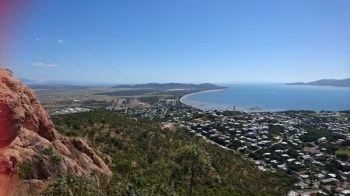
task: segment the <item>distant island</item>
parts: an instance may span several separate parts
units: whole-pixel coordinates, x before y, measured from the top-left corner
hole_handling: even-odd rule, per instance
[[[112,87],[113,88],[125,88],[152,89],[188,89],[205,90],[209,90],[222,89],[226,87],[222,87],[212,84],[208,83],[198,84],[193,84],[175,83],[146,83],[148,84],[144,84],[126,85],[120,85]]]
[[[321,86],[325,86],[342,87],[350,87],[350,78],[346,79],[342,79],[338,80],[334,79],[324,79],[311,82],[306,82],[308,83],[302,82],[288,83],[285,85],[304,85]]]

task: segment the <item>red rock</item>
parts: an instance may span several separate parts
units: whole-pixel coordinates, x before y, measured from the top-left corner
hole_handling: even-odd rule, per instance
[[[10,109],[8,104],[2,103],[0,101],[0,148],[3,148],[9,145],[16,137],[19,131],[19,126],[15,126],[18,124],[15,119],[12,118],[11,110]]]
[[[4,69],[0,69],[0,179],[9,179],[17,175],[23,163],[30,163],[32,167],[31,175],[32,179],[44,182],[58,175],[76,175],[88,177],[96,173],[104,174],[111,176],[112,172],[100,157],[89,147],[87,143],[80,139],[71,139],[60,136],[56,130],[49,116],[40,103],[31,89],[13,77],[11,72]],[[51,149],[56,156],[60,157],[60,161],[54,162],[51,156],[43,153],[43,149]],[[26,184],[18,180],[20,186]],[[0,186],[5,184],[0,182]]]

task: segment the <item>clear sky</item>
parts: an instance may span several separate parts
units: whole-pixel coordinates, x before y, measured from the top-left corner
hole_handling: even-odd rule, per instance
[[[326,78],[342,79],[350,77],[350,0],[196,0],[46,0],[38,1],[34,4],[23,3],[21,10],[22,14],[11,24],[8,39],[10,43],[5,65],[13,70],[17,77],[35,80],[69,80],[116,83],[177,82],[209,82],[258,81],[277,82],[310,81]],[[21,0],[28,3],[32,0]]]

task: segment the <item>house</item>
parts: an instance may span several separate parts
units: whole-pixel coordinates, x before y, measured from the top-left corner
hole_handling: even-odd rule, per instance
[[[278,161],[276,160],[271,160],[271,163],[276,164],[278,164]]]
[[[303,149],[304,154],[305,153],[312,154],[316,154],[320,152],[317,148],[313,147],[306,147],[304,148]]]
[[[340,183],[338,182],[340,181],[335,178],[329,178],[321,180],[321,183],[324,184],[335,184]]]
[[[311,159],[311,156],[309,155],[306,155],[302,156],[302,159],[307,160],[307,159]]]
[[[307,184],[303,182],[300,182],[296,184],[298,186],[303,189],[310,187],[307,185],[309,184]]]
[[[318,139],[318,142],[326,142],[327,141],[326,137],[322,137]]]
[[[316,174],[315,177],[319,179],[322,179],[326,176],[324,174],[320,173],[318,174]]]

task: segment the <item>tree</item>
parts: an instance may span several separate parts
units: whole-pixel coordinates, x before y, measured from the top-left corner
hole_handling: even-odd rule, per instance
[[[208,163],[208,162],[202,149],[195,145],[190,145],[192,146],[187,146],[181,149],[180,150],[176,157],[176,164],[174,167],[172,174],[173,179],[181,180],[181,179],[185,178],[189,178],[189,195],[192,196],[192,192],[194,184],[195,177],[198,175],[203,174],[205,173]]]
[[[42,194],[42,195],[49,196],[64,195],[85,196],[90,196],[103,195],[103,191],[95,181],[87,179],[83,177],[73,176],[63,176],[59,178],[58,178],[51,184],[48,187]]]

